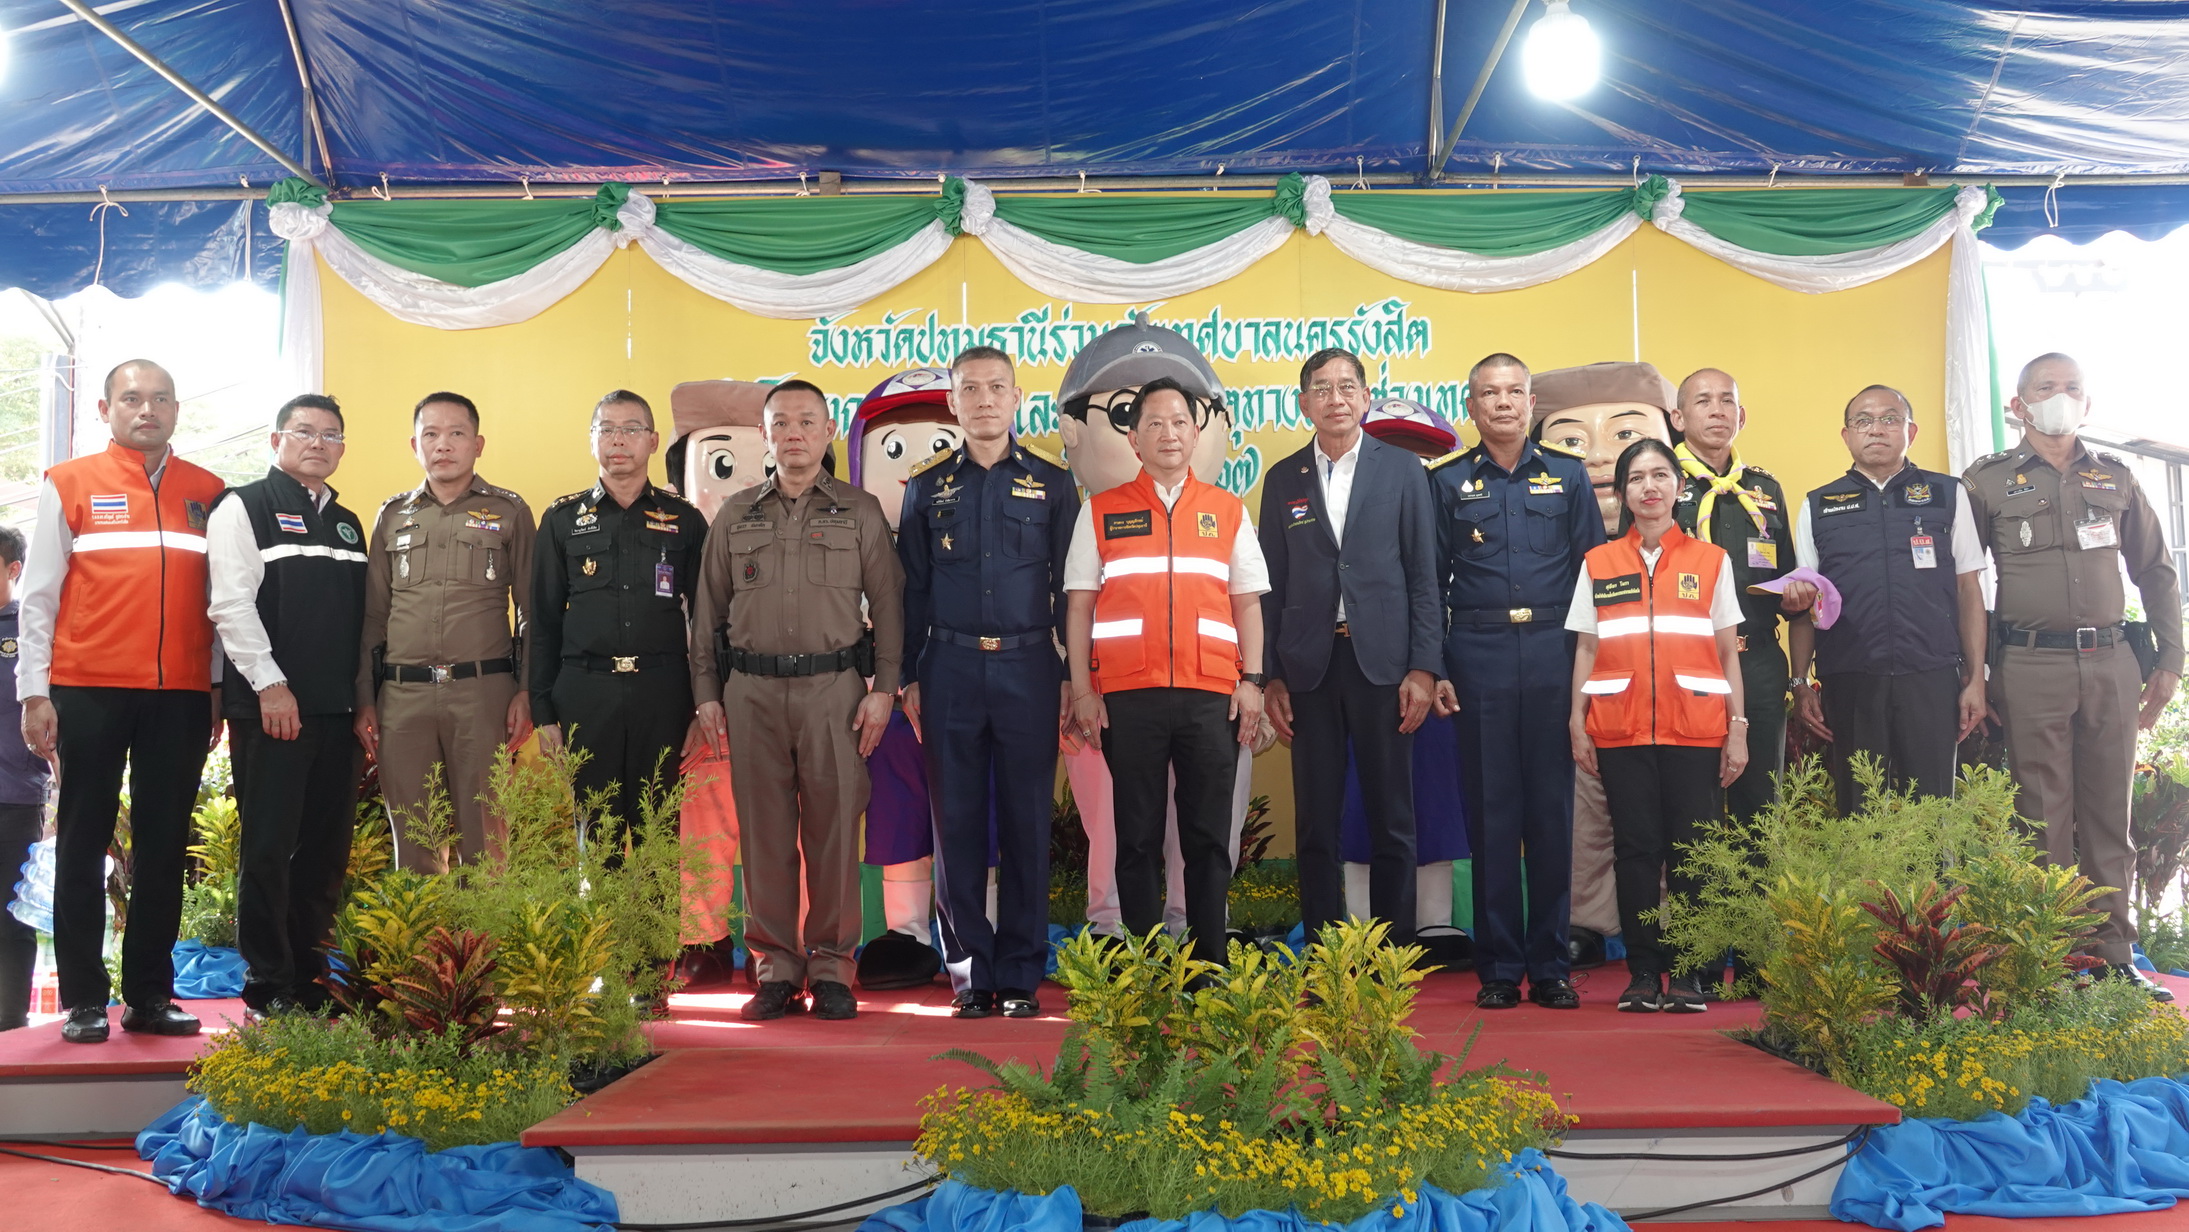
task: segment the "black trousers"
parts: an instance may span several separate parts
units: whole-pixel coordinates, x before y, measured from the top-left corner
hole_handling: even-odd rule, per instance
[[[26,1026],[37,950],[36,931],[15,918],[3,905],[13,897],[13,888],[31,846],[41,838],[43,810],[39,804],[0,805],[0,1032]]]
[[[1739,660],[1743,678],[1746,717],[1750,720],[1746,735],[1749,760],[1742,774],[1725,790],[1727,810],[1732,817],[1746,824],[1776,799],[1784,765],[1789,673],[1786,658],[1775,640],[1741,652]]]
[[[1214,962],[1225,960],[1228,887],[1234,867],[1229,845],[1231,800],[1238,766],[1236,723],[1228,717],[1231,694],[1184,688],[1146,688],[1112,693],[1105,696],[1110,726],[1102,734],[1103,753],[1113,779],[1113,808],[1116,837],[1116,880],[1122,925],[1144,935],[1163,921],[1163,844],[1171,773],[1175,771],[1179,846],[1183,863],[1187,922],[1195,957]]]
[[[1399,732],[1398,685],[1374,685],[1361,672],[1349,637],[1336,635],[1325,676],[1315,689],[1293,692],[1294,736],[1292,765],[1295,793],[1299,900],[1307,936],[1311,941],[1323,926],[1345,918],[1339,838],[1349,749],[1357,764],[1370,844],[1370,909],[1374,917],[1389,924],[1391,945],[1412,944],[1416,917],[1416,832],[1412,783],[1413,734]]]
[[[648,779],[657,777],[657,789],[673,785],[681,771],[681,749],[694,713],[690,682],[684,667],[650,669],[632,673],[595,672],[565,662],[555,681],[552,696],[569,747],[588,754],[574,781],[580,801],[597,792],[607,792],[608,817],[591,819],[597,822],[613,818],[613,827],[591,836],[621,850],[623,836],[642,819],[642,804]]]
[[[1862,806],[1852,771],[1853,755],[1866,751],[1882,763],[1888,788],[1898,791],[1912,784],[1919,795],[1951,796],[1957,767],[1958,697],[1962,683],[1958,667],[1947,667],[1892,676],[1842,672],[1820,679],[1824,720],[1833,733],[1830,760],[1841,812],[1851,812]]]
[[[1660,877],[1668,882],[1671,893],[1695,894],[1697,882],[1676,867],[1685,859],[1679,845],[1694,841],[1698,824],[1720,817],[1724,809],[1724,794],[1718,783],[1721,749],[1684,746],[1646,745],[1598,749],[1599,767],[1613,830],[1614,881],[1630,973],[1667,975],[1672,969],[1672,956],[1662,944],[1660,925],[1641,916],[1660,905]]]
[[[53,686],[49,694],[56,711],[61,782],[58,803],[53,939],[62,1008],[105,1006],[112,992],[102,957],[106,903],[103,863],[114,834],[125,765],[130,775],[131,888],[122,953],[122,999],[132,1005],[153,1005],[173,999],[172,950],[178,934],[190,822],[212,728],[209,692]]]
[[[349,714],[304,716],[297,739],[280,741],[249,720],[230,730],[241,828],[241,863],[238,899],[238,947],[248,967],[243,1000],[261,1010],[273,997],[286,996],[310,1006],[326,1000],[317,982],[327,969],[323,952],[340,899],[355,820],[357,787],[363,760]]]

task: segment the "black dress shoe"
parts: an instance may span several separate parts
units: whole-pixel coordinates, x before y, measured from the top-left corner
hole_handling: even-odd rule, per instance
[[[994,1009],[995,997],[991,992],[969,989],[956,995],[954,999],[955,1010],[953,1016],[962,1019],[980,1019],[988,1017]]]
[[[788,981],[763,981],[757,993],[740,1009],[741,1019],[748,1021],[767,1021],[781,1018],[787,1013],[802,1012],[805,1008],[803,991],[796,985]]]
[[[838,1021],[856,1018],[858,1011],[857,1002],[849,987],[843,983],[832,981],[817,981],[811,984],[813,1011],[816,1018],[829,1021]]]
[[[146,1006],[128,1006],[120,1020],[123,1031],[169,1036],[186,1036],[198,1034],[202,1027],[199,1019],[183,1011],[172,1002],[168,1001]]]
[[[1476,996],[1477,1008],[1500,1010],[1516,1008],[1521,1004],[1521,992],[1517,983],[1503,980],[1490,980],[1483,983]]]
[[[1042,1011],[1037,997],[1033,992],[1019,989],[1003,989],[998,996],[1002,1014],[1009,1018],[1031,1018],[1039,1016]]]
[[[65,1042],[87,1044],[106,1042],[109,1037],[109,1025],[106,1007],[102,1005],[80,1007],[70,1010],[62,1029],[62,1037]]]
[[[1561,977],[1544,980],[1530,980],[1529,999],[1539,1006],[1555,1009],[1579,1009],[1581,1002],[1580,996],[1571,983]]]
[[[2113,964],[2110,971],[2114,978],[2132,981],[2138,985],[2156,1001],[2170,1004],[2175,1001],[2175,995],[2170,988],[2152,978],[2139,968],[2129,964]]]
[[[1602,966],[1607,960],[1604,936],[1592,930],[1584,927],[1569,925],[1567,944],[1570,970],[1587,970]]]

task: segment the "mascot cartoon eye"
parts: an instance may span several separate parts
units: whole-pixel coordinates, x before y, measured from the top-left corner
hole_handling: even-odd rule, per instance
[[[906,446],[903,438],[893,435],[884,441],[883,452],[885,457],[891,460],[898,460],[903,458],[906,452]]]
[[[933,453],[951,449],[956,445],[956,437],[948,431],[937,431],[928,444],[928,453],[931,457]]]
[[[735,455],[726,451],[710,454],[707,460],[706,468],[709,475],[716,480],[726,480],[731,478],[735,469]]]

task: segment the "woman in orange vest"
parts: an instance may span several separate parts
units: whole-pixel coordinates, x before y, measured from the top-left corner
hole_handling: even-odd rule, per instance
[[[1673,518],[1682,483],[1680,466],[1670,446],[1647,438],[1628,447],[1616,462],[1613,486],[1624,504],[1622,536],[1587,553],[1565,626],[1577,636],[1570,730],[1575,764],[1602,781],[1612,822],[1615,884],[1630,980],[1617,1005],[1625,1012],[1702,1012],[1707,1006],[1694,972],[1674,974],[1658,923],[1641,918],[1660,903],[1660,879],[1668,876],[1672,892],[1694,895],[1696,882],[1682,871],[1680,846],[1693,841],[1700,825],[1724,815],[1724,788],[1740,775],[1748,760],[1736,631],[1742,617],[1729,557],[1721,548],[1682,533]]]

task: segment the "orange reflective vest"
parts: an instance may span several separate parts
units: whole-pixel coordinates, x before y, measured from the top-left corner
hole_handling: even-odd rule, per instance
[[[144,471],[143,454],[113,442],[104,452],[60,463],[49,470],[72,541],[54,632],[50,681],[54,685],[204,691],[210,689],[213,628],[210,620],[206,529],[209,512],[226,485],[213,473],[171,455],[156,493]]]
[[[1231,553],[1246,513],[1238,497],[1188,475],[1174,506],[1167,511],[1144,470],[1134,480],[1093,496],[1090,502],[1103,574],[1095,611],[1090,669],[1103,692],[1162,687],[1192,688],[1228,694],[1234,691],[1243,669],[1229,591]]]
[[[1674,525],[1664,532],[1654,570],[1644,567],[1639,530],[1590,550],[1585,559],[1597,620],[1598,655],[1583,691],[1589,698],[1585,729],[1599,748],[1647,745],[1722,746],[1728,732],[1728,685],[1718,652],[1710,608],[1726,553],[1712,544],[1687,536]]]

